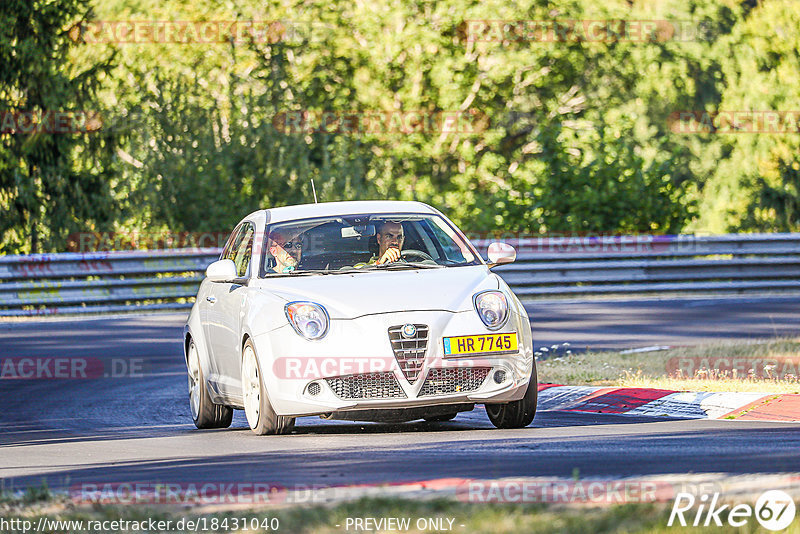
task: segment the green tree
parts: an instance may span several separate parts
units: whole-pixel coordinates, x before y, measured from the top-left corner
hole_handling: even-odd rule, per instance
[[[0,203],[4,214],[0,222],[0,251],[8,253],[63,250],[69,233],[92,226],[102,229],[114,219],[113,201],[109,191],[110,161],[115,145],[112,132],[80,133],[62,133],[52,126],[30,128],[28,133],[18,128],[8,128],[0,136]],[[105,57],[82,69],[74,62],[70,54],[77,45],[67,30],[91,17],[89,0],[5,0],[0,5],[0,108],[7,118],[23,112],[46,119],[54,113],[71,113],[79,121],[98,112],[95,96],[103,74],[110,70],[112,57]]]
[[[783,116],[775,131],[761,123],[754,125],[760,133],[719,134],[707,142],[720,146],[719,155],[703,195],[702,226],[713,231],[800,231],[800,192],[797,175],[800,164],[800,95],[797,89],[800,83],[800,3],[790,0],[764,0],[747,13],[747,18],[736,26],[732,34],[719,43],[717,55],[723,57],[724,74],[727,82],[720,104],[708,111],[793,112]]]
[[[124,141],[120,149],[123,158],[121,188],[117,191],[126,214],[121,226],[151,231],[216,231],[228,229],[245,213],[260,208],[313,201],[311,179],[322,201],[370,196],[367,178],[374,156],[362,138],[296,131],[285,125],[287,113],[346,109],[355,90],[349,57],[335,56],[337,32],[330,33],[325,27],[345,28],[341,12],[320,6],[317,12],[304,14],[307,24],[279,11],[259,13],[254,2],[241,4],[234,10],[199,11],[192,5],[176,3],[165,7],[148,2],[125,6],[124,13],[107,13],[108,18],[197,20],[284,21],[269,28],[275,34],[206,44],[156,43],[121,50],[121,61],[106,96],[115,101],[119,113],[113,127]]]
[[[106,119],[101,133],[70,137],[3,136],[0,202],[10,214],[4,220],[3,250],[26,250],[31,227],[48,248],[58,247],[62,228],[162,231],[225,230],[251,209],[311,201],[311,179],[322,201],[376,198],[418,199],[439,206],[468,232],[676,232],[684,230],[793,229],[797,220],[797,136],[752,136],[684,135],[670,130],[670,116],[680,110],[799,109],[796,94],[798,6],[791,0],[676,0],[652,1],[526,0],[522,2],[446,0],[416,0],[361,2],[193,2],[189,0],[112,0],[95,5],[101,20],[280,21],[267,32],[250,41],[71,45],[61,30],[85,14],[86,2],[65,2],[77,7],[43,32],[27,31],[32,43],[53,41],[50,65],[63,82],[54,90],[48,68],[29,70],[10,51],[19,45],[17,20],[48,20],[50,3],[10,1],[3,8],[7,21],[0,45],[13,66],[3,73],[3,105],[15,109],[34,106],[22,97],[37,92],[75,107],[97,91]],[[486,29],[488,42],[466,39],[481,20],[669,20],[688,34],[665,40],[585,39],[516,41]],[[474,130],[394,134],[287,130],[284,118],[306,112],[344,114],[350,112],[459,112],[478,119]],[[58,144],[64,166],[46,169],[36,160],[18,158],[40,146],[33,142]],[[41,179],[45,170],[59,179]],[[116,67],[106,70],[114,53]],[[109,73],[99,86],[100,71]]]

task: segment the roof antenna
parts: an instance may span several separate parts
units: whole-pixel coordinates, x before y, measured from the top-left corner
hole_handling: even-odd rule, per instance
[[[315,204],[318,203],[316,193],[314,182],[313,178],[310,179],[314,198],[314,202]]]

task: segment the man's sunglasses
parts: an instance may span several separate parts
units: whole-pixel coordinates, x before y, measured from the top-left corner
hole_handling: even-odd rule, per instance
[[[291,250],[292,248],[301,249],[302,247],[302,242],[298,241],[299,242],[288,242],[283,244],[279,244],[283,249],[287,250]]]

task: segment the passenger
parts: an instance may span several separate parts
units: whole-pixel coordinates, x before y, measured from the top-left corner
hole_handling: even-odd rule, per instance
[[[296,270],[302,256],[302,244],[303,238],[302,233],[295,235],[288,230],[278,230],[271,232],[268,238],[268,251],[275,260],[276,264],[269,272],[278,273],[289,273]]]

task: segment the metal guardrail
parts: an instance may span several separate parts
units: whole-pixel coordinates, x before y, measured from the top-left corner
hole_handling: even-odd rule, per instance
[[[515,263],[495,269],[520,297],[627,294],[688,293],[740,294],[750,292],[800,290],[800,233],[788,234],[738,234],[700,237],[689,235],[667,236],[621,236],[545,238],[508,241],[517,247],[518,255]],[[482,250],[489,246],[487,241],[473,242]]]
[[[716,236],[646,236],[556,237],[501,240],[516,246],[518,253],[516,263],[495,268],[521,298],[558,297],[585,295],[691,293],[738,294],[753,292],[782,292],[800,289],[800,234],[735,234]],[[71,253],[0,257],[0,316],[23,316],[170,309],[184,309],[191,306],[206,266],[218,258],[220,249]],[[474,240],[473,244],[485,255],[490,240]]]
[[[70,253],[0,257],[0,316],[20,316],[86,313],[103,313],[142,310],[190,308],[207,265],[219,258],[220,250],[215,248],[198,251],[177,250]]]

